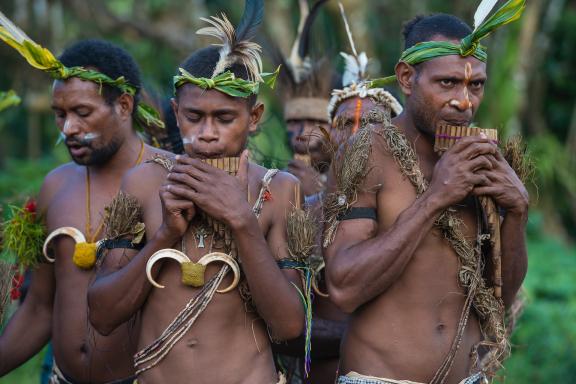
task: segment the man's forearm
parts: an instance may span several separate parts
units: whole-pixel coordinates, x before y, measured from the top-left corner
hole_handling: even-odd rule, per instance
[[[90,321],[98,331],[107,335],[120,325],[128,320],[141,308],[152,286],[147,279],[145,271],[148,259],[158,250],[172,247],[175,240],[162,236],[153,236],[146,246],[133,257],[128,264],[115,271],[98,277],[90,287],[88,293],[89,315]]]
[[[6,326],[0,338],[0,377],[5,375],[25,362],[37,354],[50,339],[52,323],[52,308],[45,308],[44,306],[36,304],[34,298],[29,296],[14,314]]]
[[[344,312],[352,312],[359,306],[379,295],[389,287],[400,275],[425,236],[431,229],[442,209],[433,196],[425,194],[400,214],[392,226],[387,230],[370,239],[351,246],[341,245],[334,249],[328,248],[329,255],[326,269],[329,292],[332,298]]]
[[[249,285],[251,294],[258,309],[258,313],[265,321],[271,329],[276,339],[289,339],[297,337],[301,334],[304,324],[304,313],[303,306],[295,287],[279,268],[272,254],[255,217],[253,217],[233,229],[234,236],[242,263],[242,267]],[[298,286],[300,286],[297,272],[292,271]]]
[[[502,255],[502,267],[503,285],[502,290],[504,303],[507,308],[511,306],[527,272],[527,255],[525,235],[525,228],[527,220],[527,212],[520,213],[508,212],[505,217],[501,225]]]

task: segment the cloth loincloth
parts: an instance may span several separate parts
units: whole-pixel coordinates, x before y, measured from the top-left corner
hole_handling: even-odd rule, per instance
[[[49,380],[49,384],[75,384],[76,382],[64,375],[55,362],[54,361],[51,375]],[[135,384],[135,377],[129,377],[131,378],[122,379],[109,382],[108,384]]]
[[[424,384],[422,383],[415,382],[408,380],[398,380],[381,378],[370,376],[365,376],[358,373],[352,371],[345,376],[339,376],[337,384]],[[483,373],[477,373],[462,380],[459,384],[482,384],[486,382]]]

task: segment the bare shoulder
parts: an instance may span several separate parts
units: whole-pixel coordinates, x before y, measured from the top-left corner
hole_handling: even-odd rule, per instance
[[[135,197],[142,202],[146,201],[152,192],[155,196],[159,188],[165,181],[171,167],[174,161],[174,154],[160,149],[150,147],[147,151],[145,160],[139,165],[129,170],[123,177],[121,189],[126,193]]]
[[[296,185],[300,185],[300,181],[293,175],[287,172],[283,171],[279,171],[271,181],[270,188],[272,192],[284,193],[288,193],[292,195],[295,189]]]
[[[57,195],[59,191],[66,187],[69,183],[74,181],[77,178],[85,174],[85,167],[76,164],[71,162],[59,166],[48,173],[44,179],[39,195],[38,202],[40,211],[44,211],[50,204],[53,198]]]
[[[272,178],[269,185],[269,190],[272,196],[276,196],[283,201],[294,201],[294,193],[298,190],[296,186],[300,183],[298,179],[290,173],[282,171],[278,171]],[[258,188],[262,186],[262,181],[268,171],[268,169],[257,164],[251,163],[250,166],[253,171],[253,177],[259,179]]]

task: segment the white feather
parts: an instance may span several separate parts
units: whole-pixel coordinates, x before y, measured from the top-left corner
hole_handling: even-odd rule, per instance
[[[359,78],[360,70],[359,64],[357,59],[355,56],[341,52],[341,56],[345,59],[345,69],[343,75],[342,82],[344,87],[346,87],[357,82]]]
[[[11,21],[0,11],[0,26],[4,27],[12,36],[17,42],[21,44],[25,41],[32,41],[26,34]]]
[[[357,58],[359,66],[359,80],[363,80],[367,74],[368,58],[365,52],[361,52]]]
[[[484,21],[498,2],[498,0],[483,0],[478,7],[475,13],[474,18],[474,29],[476,30]]]
[[[343,5],[339,2],[340,11],[345,25],[346,30],[352,50],[352,52],[354,56],[358,56],[358,55],[353,38],[353,36],[346,16]]]

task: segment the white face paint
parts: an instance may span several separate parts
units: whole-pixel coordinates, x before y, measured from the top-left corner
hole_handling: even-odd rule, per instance
[[[90,145],[92,141],[93,141],[101,136],[101,135],[97,133],[90,132],[83,135],[78,135],[72,140],[82,145]],[[56,144],[57,145],[65,141],[68,136],[62,131],[59,134]]]
[[[186,145],[192,145],[195,141],[195,137],[189,138],[191,137],[183,137],[182,140],[183,144]]]
[[[62,132],[64,135],[69,130],[70,126],[71,125],[70,120],[67,119],[65,122]]]
[[[89,142],[95,140],[95,139],[100,137],[100,134],[95,133],[91,132],[87,133],[86,133],[83,138],[84,141]]]

